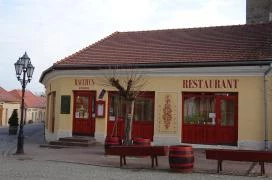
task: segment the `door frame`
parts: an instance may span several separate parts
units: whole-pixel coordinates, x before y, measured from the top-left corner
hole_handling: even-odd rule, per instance
[[[181,125],[182,130],[181,135],[181,141],[186,143],[205,144],[218,144],[237,145],[238,137],[238,92],[182,92],[182,121]],[[216,114],[215,123],[215,125],[211,124],[189,124],[185,123],[184,118],[184,98],[189,96],[194,97],[204,97],[206,96],[213,97],[215,101],[214,106],[214,110]],[[226,137],[224,138],[220,132],[221,130],[225,129],[225,131],[228,131],[227,128],[222,128],[220,122],[221,122],[218,115],[220,115],[221,114],[220,109],[221,107],[219,103],[222,98],[226,98],[228,99],[233,98],[235,101],[235,111],[234,124],[233,129],[229,131],[230,132],[232,131],[233,134],[231,134],[233,141],[230,141],[227,136],[227,139]]]
[[[55,115],[56,109],[55,111],[56,105],[56,91],[55,91],[48,93],[47,102],[47,107],[50,107],[48,108],[47,109],[46,126],[47,127],[49,132],[54,133],[55,131]],[[26,112],[24,112],[24,120],[25,118]]]
[[[96,91],[76,90],[77,91],[73,91],[73,107],[72,128],[72,134],[75,135],[79,135],[94,136],[95,132],[95,122],[96,116],[95,118],[96,102]],[[76,109],[76,97],[79,95],[84,96],[88,96],[88,113],[89,115],[87,120],[83,120],[86,121],[91,121],[87,123],[89,124],[89,127],[86,127],[87,131],[90,130],[90,132],[82,131],[78,130],[76,126],[76,119],[81,119],[75,117]]]
[[[238,92],[237,94],[226,96],[224,96],[220,95],[215,97],[216,99],[216,111],[218,114],[218,116],[216,118],[216,122],[217,142],[223,144],[233,145],[237,145],[238,137]],[[221,119],[222,121],[221,110],[221,104],[220,104],[222,99],[229,100],[233,100],[234,102],[234,122],[233,126],[228,125],[224,126],[222,126]],[[235,137],[228,137],[225,135],[223,134],[230,134]],[[235,142],[231,142],[233,141],[230,139],[235,139]],[[220,132],[222,133],[219,133]]]

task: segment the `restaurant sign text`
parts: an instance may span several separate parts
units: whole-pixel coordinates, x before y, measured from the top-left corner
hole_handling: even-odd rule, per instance
[[[237,89],[238,87],[238,79],[211,79],[207,80],[199,79],[195,79],[191,80],[183,80],[183,88],[194,89],[192,88],[209,89]]]

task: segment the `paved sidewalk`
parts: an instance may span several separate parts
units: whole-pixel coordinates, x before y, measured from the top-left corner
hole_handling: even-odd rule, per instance
[[[0,156],[4,157],[13,153],[15,153],[16,147],[17,147],[18,135],[9,135],[8,131],[8,127],[0,127],[0,150],[1,154]],[[37,129],[37,133],[36,131],[30,132],[32,133],[26,132],[24,134],[24,143],[27,147],[28,144],[40,144],[44,142],[44,138],[43,125],[42,123],[36,123],[34,124],[30,124],[24,125],[24,131],[28,130],[34,127]]]
[[[1,128],[0,133],[0,148],[1,156],[5,156],[16,147],[17,143],[17,135],[9,135],[8,132],[8,128]]]
[[[2,154],[1,158],[23,160],[43,161],[58,162],[62,162],[78,164],[82,164],[107,167],[112,167],[119,168],[119,157],[115,156],[108,156],[104,155],[104,145],[97,145],[85,148],[74,148],[76,147],[68,148],[57,149],[45,148],[40,148],[39,143],[43,142],[43,132],[39,132],[29,137],[25,137],[24,152],[26,153],[23,155],[14,155],[16,150],[17,140],[17,136],[10,136],[1,132],[0,137],[0,149]],[[260,172],[260,166],[257,164],[254,165],[250,162],[223,161],[223,170],[222,174],[234,175],[241,176],[259,176]],[[151,166],[151,161],[149,157],[139,158],[131,157],[127,157],[127,165],[122,168],[125,169],[133,169],[137,170],[144,169],[156,172],[159,171],[167,172],[171,172],[169,166],[168,157],[158,157],[159,166],[152,169]],[[194,164],[194,173],[201,173],[216,174],[217,165],[217,161],[213,160],[206,160],[205,155],[204,149],[194,148],[195,163]],[[265,164],[266,172],[267,177],[272,178],[272,164],[267,163]]]
[[[185,173],[173,173],[169,171],[157,171],[150,169],[124,169],[109,167],[105,167],[89,165],[81,164],[70,163],[50,161],[27,160],[23,160],[11,159],[6,158],[1,160],[0,167],[0,171],[1,179],[6,180],[220,180],[247,180],[266,179],[270,178],[257,177],[241,176],[234,176],[198,173],[187,174]]]
[[[31,160],[54,161],[81,164],[91,165],[107,167],[112,167],[119,168],[119,157],[115,156],[108,156],[104,155],[104,145],[96,145],[91,147],[85,148],[64,148],[60,149],[42,148],[35,144],[25,144],[25,155],[11,155],[16,151],[11,151],[8,157],[17,159],[22,160]],[[223,174],[231,175],[244,176],[259,176],[260,172],[260,168],[258,164],[252,167],[252,162],[246,162],[224,161],[223,164]],[[172,172],[169,168],[168,157],[158,157],[159,166],[155,168],[151,169],[151,161],[149,157],[140,158],[132,157],[127,157],[127,165],[122,168],[127,169],[148,169],[154,171],[165,171]],[[205,153],[203,149],[194,149],[195,162],[194,165],[194,173],[203,173],[216,174],[217,161],[211,160],[206,160]],[[266,173],[265,177],[272,177],[272,165],[265,163]],[[252,170],[249,172],[250,168]]]

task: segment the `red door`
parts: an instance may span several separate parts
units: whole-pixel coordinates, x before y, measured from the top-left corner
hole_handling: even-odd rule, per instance
[[[220,144],[230,144],[235,145],[237,144],[238,136],[238,97],[236,96],[217,96],[217,111],[216,109],[217,114],[216,118],[217,138],[217,142]]]
[[[93,91],[75,91],[74,94],[74,102],[73,121],[73,134],[78,135],[83,135],[94,136],[95,128],[95,101],[96,93]]]
[[[236,145],[238,137],[238,98],[237,93],[183,93],[183,111],[182,134],[182,142],[188,143],[205,144],[223,144]]]

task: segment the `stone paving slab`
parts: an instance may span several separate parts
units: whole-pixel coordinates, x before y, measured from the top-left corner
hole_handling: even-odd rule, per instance
[[[13,158],[23,160],[33,160],[54,161],[90,165],[119,168],[119,156],[114,156],[104,155],[104,145],[98,145],[90,147],[82,148],[63,148],[59,149],[45,148],[38,147],[40,146],[36,144],[26,144],[24,148],[26,153],[23,155],[12,155],[15,151],[8,152],[10,154],[9,158]],[[257,164],[253,166],[252,170],[248,172],[253,163],[249,162],[223,161],[223,171],[221,174],[233,175],[242,176],[252,176],[256,177],[260,176],[260,166]],[[127,165],[122,167],[124,169],[147,169],[157,171],[164,171],[171,172],[169,167],[168,156],[164,157],[158,157],[159,166],[152,169],[150,157],[137,158],[135,157],[127,157]],[[196,173],[201,173],[216,174],[217,165],[217,161],[213,160],[207,160],[205,157],[205,151],[202,149],[194,149],[194,158],[195,156],[194,171]],[[265,166],[266,170],[266,175],[263,177],[272,177],[272,165],[266,162]]]
[[[2,156],[6,156],[8,152],[12,150],[16,147],[17,141],[17,137],[18,136],[14,135],[1,134],[0,137],[0,151]]]
[[[115,156],[108,156],[104,155],[104,146],[100,144],[94,146],[77,148],[76,147],[68,148],[55,149],[47,148],[41,148],[39,143],[44,141],[41,133],[37,133],[30,137],[25,137],[24,155],[14,155],[16,150],[17,140],[17,136],[10,136],[5,133],[0,135],[0,151],[2,154],[1,159],[30,160],[37,161],[62,162],[78,164],[82,164],[99,166],[119,168],[119,157]],[[221,174],[235,175],[240,176],[251,176],[258,177],[260,173],[260,167],[257,163],[252,166],[253,163],[249,162],[223,161],[223,171]],[[151,161],[149,157],[141,158],[131,157],[127,157],[127,165],[122,168],[135,170],[146,169],[156,172],[161,171],[167,172],[171,172],[169,166],[168,157],[158,157],[159,166],[152,169],[151,166]],[[207,160],[205,157],[205,150],[200,148],[194,148],[194,158],[195,156],[194,171],[196,173],[200,173],[215,174],[216,176],[220,176],[216,173],[217,165],[217,161],[213,160]],[[266,162],[265,165],[266,175],[262,177],[267,177],[272,178],[272,164]]]
[[[201,173],[186,173],[174,173],[167,171],[156,170],[148,169],[123,169],[111,167],[105,167],[89,165],[71,163],[48,161],[26,159],[24,160],[10,159],[6,158],[0,161],[0,170],[1,180],[68,180],[106,180],[104,179],[113,180],[179,180],[235,180],[247,180],[266,179],[270,178],[259,177],[237,176],[219,175],[215,174]]]

